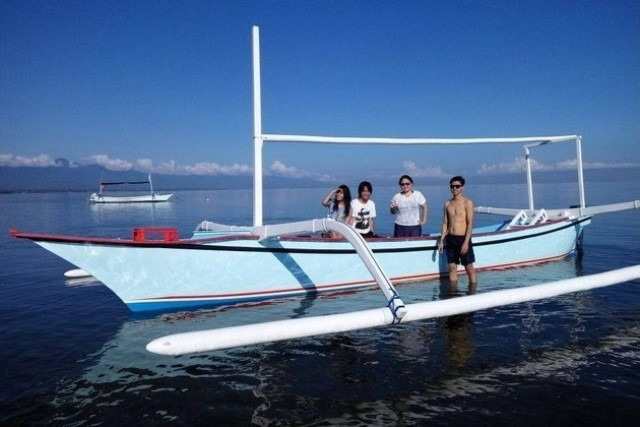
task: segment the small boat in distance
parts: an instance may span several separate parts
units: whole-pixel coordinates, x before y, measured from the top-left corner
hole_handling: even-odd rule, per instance
[[[173,193],[167,194],[158,194],[154,193],[151,175],[149,173],[147,181],[133,181],[101,182],[99,192],[91,194],[89,199],[89,203],[152,203],[169,201],[173,195]],[[141,185],[143,184],[149,184],[150,194],[140,195],[116,196],[107,196],[103,194],[105,187],[119,185]]]

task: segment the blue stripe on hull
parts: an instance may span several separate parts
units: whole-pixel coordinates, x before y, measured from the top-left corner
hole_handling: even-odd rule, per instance
[[[222,306],[253,302],[287,298],[292,297],[309,297],[317,295],[321,293],[328,293],[329,291],[324,292],[314,291],[301,291],[274,295],[268,295],[232,297],[221,299],[180,300],[167,300],[143,302],[135,302],[127,303],[127,307],[133,312],[139,313],[144,312],[176,310]],[[338,292],[353,289],[353,287],[341,289],[334,289],[333,292]],[[357,288],[364,288],[373,286],[372,285],[361,285]]]

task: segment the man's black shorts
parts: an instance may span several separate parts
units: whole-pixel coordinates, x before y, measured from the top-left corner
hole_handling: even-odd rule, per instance
[[[448,263],[462,264],[464,266],[475,262],[475,257],[471,240],[469,242],[469,248],[466,254],[462,255],[461,251],[465,236],[447,235],[445,238],[445,247]]]

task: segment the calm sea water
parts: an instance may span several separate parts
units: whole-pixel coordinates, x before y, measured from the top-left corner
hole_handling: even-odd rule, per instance
[[[145,351],[146,342],[169,333],[304,316],[320,315],[379,307],[385,302],[380,292],[374,290],[256,304],[141,316],[134,315],[102,284],[66,282],[62,274],[71,266],[32,243],[8,237],[10,226],[25,231],[86,235],[128,236],[135,225],[177,226],[186,237],[201,219],[234,224],[251,223],[251,191],[180,191],[172,203],[154,206],[89,206],[86,193],[0,194],[0,224],[3,231],[0,248],[0,371],[0,423],[7,425],[321,425],[452,425],[629,424],[640,411],[640,283],[635,281],[598,290],[467,314],[364,331],[318,337],[177,357],[158,356]],[[640,264],[640,211],[630,211],[597,216],[585,232],[583,253],[568,259],[539,266],[479,274],[478,292],[535,284]],[[269,190],[265,210],[266,222],[297,220],[326,215],[319,202],[328,189]],[[510,207],[527,204],[522,184],[467,187],[476,205]],[[640,182],[588,184],[587,199],[590,204],[610,203],[640,198]],[[405,303],[463,296],[467,285],[464,277],[456,294],[452,295],[436,280],[397,287]],[[538,206],[559,207],[577,203],[577,191],[569,184],[538,185]],[[427,231],[438,231],[447,188],[423,187],[431,208]],[[379,207],[379,232],[392,233],[392,217],[385,211],[394,188],[374,188],[374,197]],[[492,222],[479,215],[478,224]]]

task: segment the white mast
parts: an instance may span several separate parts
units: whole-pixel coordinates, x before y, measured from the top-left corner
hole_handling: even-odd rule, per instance
[[[254,148],[254,172],[253,187],[254,192],[253,211],[253,225],[257,227],[262,225],[263,217],[263,192],[262,169],[262,149],[263,145],[261,107],[261,94],[260,61],[259,27],[253,26],[252,32],[253,36],[253,92],[254,114],[254,134],[253,138]]]
[[[154,193],[152,181],[150,172],[148,175],[148,179],[150,187],[150,191],[152,196],[152,199],[155,199],[155,195]]]
[[[529,210],[534,210],[533,186],[532,180],[531,167],[531,161],[529,147],[525,145],[524,147],[525,151],[526,169],[527,184],[528,194],[528,198]]]
[[[582,157],[581,140],[581,136],[576,136],[576,153],[577,161],[578,181],[579,191],[580,205],[580,209],[584,210],[586,206],[584,184],[583,168]]]

